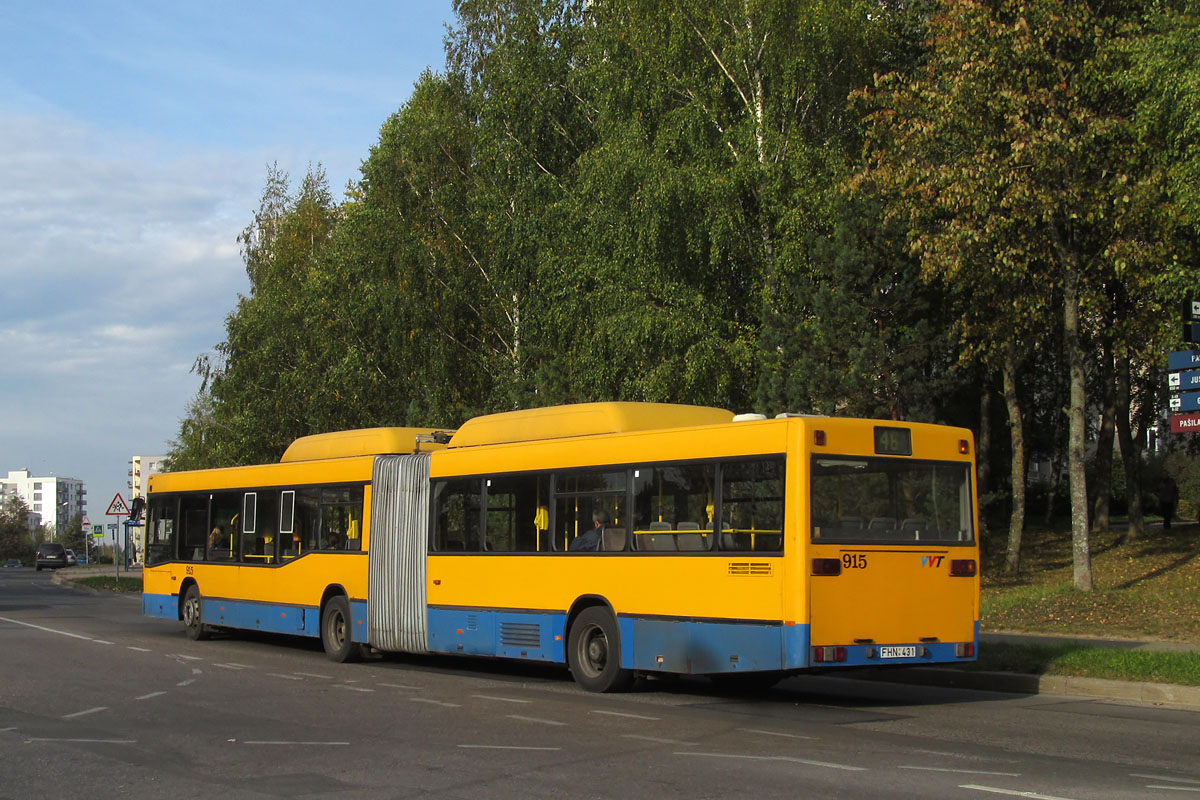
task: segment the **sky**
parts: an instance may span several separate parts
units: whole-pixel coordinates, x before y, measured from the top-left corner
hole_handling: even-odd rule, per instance
[[[191,366],[224,339],[226,317],[249,286],[236,237],[251,221],[272,162],[289,173],[294,188],[310,166],[322,165],[337,196],[355,178],[384,121],[404,104],[423,70],[443,70],[445,25],[452,20],[451,0],[323,3],[304,0],[237,2],[0,0],[0,476],[17,469],[84,480],[91,523],[118,521],[104,513],[117,492],[127,503],[130,457],[165,454],[200,384]]]

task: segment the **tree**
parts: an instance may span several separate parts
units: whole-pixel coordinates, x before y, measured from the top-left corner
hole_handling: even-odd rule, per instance
[[[1154,248],[1147,246],[1161,197],[1145,179],[1143,153],[1129,127],[1124,96],[1112,90],[1118,64],[1106,50],[1139,19],[1136,4],[1087,4],[1070,0],[983,3],[949,0],[930,18],[930,59],[914,78],[893,74],[881,79],[874,94],[869,167],[860,178],[881,185],[894,199],[893,212],[910,220],[913,247],[926,271],[953,286],[960,300],[994,312],[972,317],[984,339],[1000,342],[1005,363],[1022,356],[1041,333],[1042,310],[1053,304],[1059,318],[1069,394],[1067,407],[1075,588],[1086,591],[1092,587],[1084,458],[1087,354],[1084,337],[1106,300],[1105,283],[1140,271],[1155,272]]]
[[[35,550],[28,523],[30,511],[22,498],[16,494],[5,499],[0,509],[0,558],[19,558],[30,563]]]

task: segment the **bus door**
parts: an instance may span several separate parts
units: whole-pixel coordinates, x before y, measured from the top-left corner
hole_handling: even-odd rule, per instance
[[[812,460],[812,526],[808,568],[811,658],[816,666],[825,661],[849,664],[917,663],[973,657],[978,615],[978,577],[969,462],[938,462],[891,458],[817,455]]]

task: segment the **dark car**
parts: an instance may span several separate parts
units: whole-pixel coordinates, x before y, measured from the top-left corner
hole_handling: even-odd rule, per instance
[[[8,559],[3,566],[6,568],[18,568],[22,565],[19,559]]]
[[[35,558],[36,570],[40,571],[44,567],[57,568],[67,566],[68,560],[66,550],[62,544],[50,542],[38,545]]]

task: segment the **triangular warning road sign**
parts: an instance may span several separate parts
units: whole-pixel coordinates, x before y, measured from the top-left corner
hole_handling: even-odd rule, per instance
[[[105,515],[129,515],[129,510],[125,502],[118,492],[114,497],[107,510]]]

